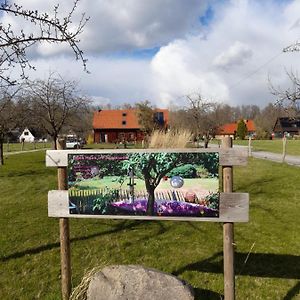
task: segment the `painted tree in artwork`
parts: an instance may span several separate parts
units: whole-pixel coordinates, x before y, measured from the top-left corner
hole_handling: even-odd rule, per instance
[[[123,162],[123,168],[128,170],[133,168],[135,171],[135,175],[144,179],[148,195],[147,208],[146,215],[154,215],[155,191],[161,180],[164,176],[176,167],[189,163],[196,163],[205,164],[205,160],[211,164],[213,170],[217,175],[218,165],[218,155],[215,153],[206,154],[192,153],[134,153],[129,155],[129,159]]]

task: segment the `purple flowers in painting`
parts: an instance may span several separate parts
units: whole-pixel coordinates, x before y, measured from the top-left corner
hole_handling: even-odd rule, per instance
[[[218,216],[218,210],[207,207],[208,206],[198,204],[181,201],[176,201],[156,200],[154,206],[155,214],[159,216],[186,216],[197,217],[201,216],[212,217]],[[143,199],[136,199],[133,203],[129,203],[124,201],[119,201],[110,204],[114,207],[124,211],[124,213],[129,212],[146,213],[147,205],[147,200]]]

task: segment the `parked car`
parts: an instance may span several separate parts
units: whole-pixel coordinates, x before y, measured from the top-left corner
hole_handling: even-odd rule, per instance
[[[66,143],[66,149],[79,149],[81,148],[81,144],[79,140],[75,136],[71,135],[73,136],[67,136]]]

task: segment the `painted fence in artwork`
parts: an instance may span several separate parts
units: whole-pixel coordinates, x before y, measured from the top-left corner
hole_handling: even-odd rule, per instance
[[[94,201],[99,197],[105,196],[109,191],[108,189],[95,189],[91,190],[69,190],[69,198],[71,202],[73,201],[77,203],[77,208],[78,212],[82,213],[86,213],[87,211],[91,211],[94,205]],[[185,199],[183,192],[179,191],[171,190],[166,191],[159,191],[155,192],[155,198],[163,200],[184,201]],[[118,198],[120,201],[129,200],[130,196],[129,191],[125,189],[120,189],[118,190],[114,190],[118,193]],[[135,198],[148,198],[148,194],[146,190],[135,191]],[[72,208],[72,202],[69,207]]]

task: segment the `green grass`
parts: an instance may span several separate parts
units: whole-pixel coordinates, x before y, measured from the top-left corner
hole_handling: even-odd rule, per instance
[[[236,260],[236,287],[237,299],[300,299],[300,225],[299,221],[300,193],[298,186],[300,179],[300,168],[259,160],[251,159],[247,167],[234,168],[235,191],[250,192],[250,223],[235,224]],[[222,257],[222,225],[217,223],[163,222],[96,220],[78,220],[72,219],[70,223],[71,235],[72,267],[73,271],[72,284],[76,286],[86,270],[95,266],[110,264],[140,264],[174,274],[186,280],[196,288],[197,299],[219,299],[223,292]],[[0,258],[1,262],[0,283],[0,299],[60,299],[60,269],[58,219],[47,218],[47,191],[56,187],[56,169],[45,168],[44,151],[10,156],[5,159],[6,166],[0,167],[0,184],[1,188],[0,209]]]

